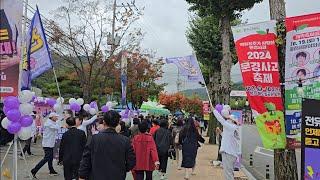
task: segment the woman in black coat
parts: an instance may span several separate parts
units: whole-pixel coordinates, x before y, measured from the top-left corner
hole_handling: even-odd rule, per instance
[[[182,144],[182,163],[181,167],[185,168],[185,180],[189,179],[189,174],[195,166],[198,147],[200,147],[200,145],[198,142],[204,143],[205,139],[201,136],[196,128],[193,118],[188,118],[186,123],[185,125],[179,134],[179,143]]]

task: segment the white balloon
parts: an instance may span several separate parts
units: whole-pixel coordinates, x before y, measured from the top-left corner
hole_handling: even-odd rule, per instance
[[[62,104],[64,103],[64,98],[63,97],[59,97],[58,99],[57,97],[57,103]]]
[[[95,108],[90,108],[89,112],[91,115],[95,115],[97,111],[96,110]]]
[[[108,101],[106,104],[107,107],[111,108],[113,106],[112,102]]]
[[[24,115],[28,115],[32,113],[33,110],[33,106],[31,104],[27,103],[22,103],[24,104],[20,104],[19,108],[20,112]]]
[[[19,101],[22,103],[27,103],[31,101],[33,96],[33,93],[29,90],[24,90],[20,92],[19,97]]]
[[[229,105],[225,105],[224,104],[223,109],[227,109],[227,110],[231,111],[231,107]]]
[[[18,133],[18,137],[22,140],[27,140],[31,137],[32,133],[32,129],[30,125],[29,127],[22,127],[20,131]]]
[[[54,108],[55,112],[60,113],[62,113],[64,109],[63,108],[59,103],[56,103],[54,106]]]
[[[83,108],[85,111],[89,111],[91,107],[90,106],[89,104],[85,104],[83,107]]]
[[[7,129],[7,128],[10,123],[10,122],[6,116],[1,122],[1,126],[5,129]]]
[[[229,118],[230,115],[230,111],[228,109],[224,109],[221,111],[221,115],[225,118]]]
[[[75,98],[70,98],[69,100],[69,104],[76,103],[77,102]]]
[[[83,106],[84,102],[83,98],[78,98],[76,101],[77,104],[81,106],[82,104]]]

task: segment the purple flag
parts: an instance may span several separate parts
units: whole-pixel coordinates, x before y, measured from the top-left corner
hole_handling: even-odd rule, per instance
[[[27,35],[26,33],[27,49],[27,55],[23,59],[23,67],[21,85],[22,89],[29,89],[31,85],[31,80],[32,80],[39,76],[46,71],[52,68],[51,54],[50,53],[46,38],[39,11],[37,6],[37,9],[33,17]]]
[[[193,55],[188,55],[190,56],[178,57],[168,58],[166,59],[166,63],[170,64],[171,63],[175,64],[178,68],[179,72],[179,74],[183,76],[187,76],[189,81],[203,81],[203,77],[198,63],[196,57]]]

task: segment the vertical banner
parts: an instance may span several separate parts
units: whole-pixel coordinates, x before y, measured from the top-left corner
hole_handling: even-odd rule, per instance
[[[287,18],[286,23],[287,32],[286,39],[286,70],[285,77],[286,81],[285,92],[286,96],[285,102],[287,131],[287,141],[290,148],[300,147],[301,135],[301,102],[302,98],[320,99],[320,13],[314,14]],[[298,94],[298,83],[302,83],[303,92]]]
[[[285,129],[283,109],[279,79],[278,62],[278,55],[277,48],[275,43],[276,35],[275,29],[276,25],[276,21],[269,21],[267,22],[235,27],[232,28],[236,47],[236,49],[244,84],[249,102],[256,119],[256,124],[263,143],[264,147],[270,149],[285,148],[286,144],[285,133]]]
[[[22,71],[21,87],[24,89],[30,89],[31,84],[31,80],[32,80],[39,76],[46,71],[52,68],[51,54],[50,53],[42,23],[38,7],[32,19],[28,32],[26,36],[27,46],[27,52],[25,57],[23,58]]]
[[[127,54],[126,52],[122,52],[121,61],[121,89],[122,87],[121,102],[122,106],[126,105],[126,100],[127,84]]]
[[[210,108],[210,102],[208,101],[203,101],[203,119],[206,120],[210,120],[210,111],[211,113]]]
[[[302,102],[302,136],[301,153],[302,157],[301,162],[301,175],[302,179],[320,179],[320,122],[320,113],[319,109],[320,105],[320,100],[308,99],[303,99]]]
[[[0,3],[0,78],[1,76],[0,85],[0,95],[1,99],[8,96],[18,96],[19,72],[19,63],[21,60],[21,44],[22,24],[23,6],[23,2],[19,0],[1,0]]]

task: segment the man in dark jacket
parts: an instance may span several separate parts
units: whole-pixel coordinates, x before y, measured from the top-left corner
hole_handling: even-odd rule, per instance
[[[132,147],[129,138],[123,136],[116,133],[115,128],[119,124],[120,116],[116,111],[109,111],[103,115],[103,124],[105,128],[97,134],[92,136],[92,139],[88,143],[84,151],[82,160],[80,164],[79,174],[80,180],[88,179],[89,175],[93,180],[125,180],[127,172],[133,169],[136,163],[136,158]]]
[[[168,124],[167,120],[163,119],[160,122],[160,127],[155,133],[154,137],[157,148],[160,164],[159,170],[161,174],[160,180],[165,179],[166,169],[167,169],[168,155],[168,150],[170,149],[170,145],[172,145],[172,135],[170,131],[169,129],[168,131]]]
[[[59,164],[63,164],[64,168],[64,174],[65,180],[79,179],[78,178],[78,172],[83,152],[86,142],[86,136],[84,132],[76,128],[76,123],[75,118],[71,117],[68,117],[66,121],[67,124],[69,129],[66,133],[63,134],[60,145],[59,154]]]

